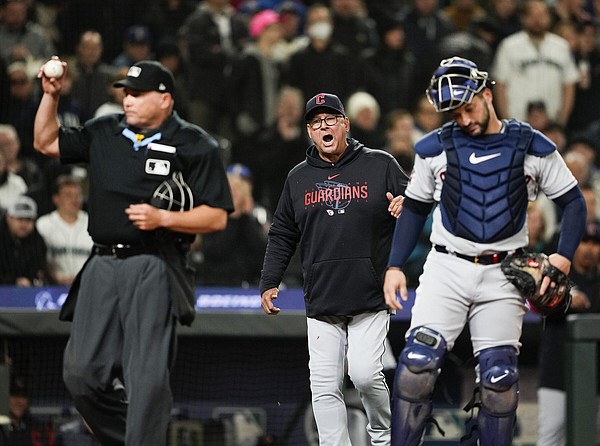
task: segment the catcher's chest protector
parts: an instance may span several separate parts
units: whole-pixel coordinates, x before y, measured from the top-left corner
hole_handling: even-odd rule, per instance
[[[441,204],[442,221],[446,229],[455,235],[479,243],[489,243],[507,238],[518,232],[525,222],[527,205],[527,193],[524,172],[524,159],[533,134],[530,126],[510,120],[503,136],[490,142],[488,138],[475,139],[466,135],[452,122],[444,125],[441,131],[441,138],[447,159],[447,168],[441,195]]]

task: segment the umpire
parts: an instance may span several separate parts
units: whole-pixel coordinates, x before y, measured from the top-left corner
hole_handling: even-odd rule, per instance
[[[174,80],[171,72],[158,62],[143,61],[131,66],[126,77],[114,86],[124,88],[123,113],[92,119],[79,128],[62,127],[57,120],[57,110],[64,77],[48,78],[40,71],[43,94],[35,119],[34,138],[36,150],[48,156],[59,157],[62,163],[88,163],[90,172],[89,231],[94,243],[93,253],[78,276],[61,311],[61,320],[72,320],[71,335],[64,354],[63,377],[79,411],[103,446],[124,445],[131,446],[166,445],[172,402],[169,368],[174,358],[176,320],[189,325],[194,317],[194,294],[193,273],[185,266],[185,254],[194,234],[222,230],[233,207],[226,175],[219,155],[217,142],[203,130],[181,119],[173,109]]]

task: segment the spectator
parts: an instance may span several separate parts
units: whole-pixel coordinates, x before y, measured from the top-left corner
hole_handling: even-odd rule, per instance
[[[384,115],[395,109],[402,108],[411,109],[420,93],[415,91],[417,67],[419,63],[412,52],[407,48],[405,27],[399,20],[392,18],[381,19],[378,28],[381,38],[381,42],[377,51],[365,52],[366,90],[376,97],[382,109]]]
[[[544,101],[550,118],[558,124],[565,126],[572,110],[575,96],[575,84],[579,77],[573,58],[566,40],[550,32],[550,16],[547,4],[541,0],[528,0],[525,4],[521,15],[523,30],[502,40],[499,45],[495,58],[493,72],[496,81],[495,96],[499,113],[502,118],[525,119],[527,104],[533,101]]]
[[[9,63],[19,60],[29,63],[29,74],[33,74],[42,63],[56,53],[55,45],[44,32],[43,28],[38,24],[29,19],[29,6],[31,2],[27,0],[7,0],[0,3],[0,44],[0,56]]]
[[[358,55],[349,53],[346,49],[332,41],[333,24],[330,9],[322,4],[316,3],[308,8],[305,26],[305,32],[309,38],[309,42],[307,46],[292,55],[287,71],[287,83],[301,90],[305,98],[313,96],[324,90],[334,93],[343,100],[348,98],[357,89],[358,81],[362,69]]]
[[[533,101],[527,104],[527,108],[526,121],[535,129],[544,132],[549,128],[552,123],[547,111],[546,106],[544,101]]]
[[[116,68],[129,67],[140,61],[153,59],[155,57],[152,53],[152,37],[149,28],[143,25],[131,25],[125,33],[122,52],[112,61],[111,65]]]
[[[10,379],[9,397],[8,406],[9,411],[10,425],[3,428],[7,446],[54,446],[52,424],[35,419],[30,410],[30,401],[26,382],[24,377],[15,375],[12,371]]]
[[[114,113],[123,113],[123,100],[125,96],[123,89],[114,87],[113,84],[125,78],[128,71],[128,67],[123,67],[117,71],[116,75],[106,84],[106,89],[109,95],[109,99],[97,108],[94,113],[94,117],[102,116]]]
[[[42,199],[46,196],[45,186],[45,176],[37,164],[30,158],[21,156],[20,152],[21,148],[21,143],[16,130],[11,124],[0,124],[0,152],[4,152],[7,171],[19,176],[26,182],[26,192],[37,201]],[[25,192],[19,188],[19,196]],[[0,168],[0,172],[4,171]],[[1,179],[0,183],[4,183]]]
[[[519,14],[519,4],[518,0],[491,0],[489,3],[489,17],[498,29],[498,41],[502,40],[506,37],[522,29]],[[495,46],[493,50],[497,50]]]
[[[584,130],[595,121],[600,119],[600,112],[597,106],[600,96],[600,48],[598,44],[598,25],[593,22],[588,22],[579,26],[578,33],[578,46],[575,55],[575,59],[579,72],[579,78],[576,86],[575,101],[568,125],[568,130],[570,134]]]
[[[228,76],[232,62],[246,44],[248,33],[246,24],[227,0],[206,0],[201,2],[195,12],[189,16],[183,27],[182,34],[186,42],[189,73],[190,118],[192,122],[201,126],[210,133],[217,134],[233,140],[230,105],[224,98],[228,98]]]
[[[37,162],[40,158],[35,153],[33,149],[33,124],[36,110],[39,98],[36,92],[35,85],[33,77],[29,73],[26,64],[22,62],[12,62],[7,69],[10,85],[8,103],[9,104],[8,117],[8,123],[14,126],[18,134],[21,141],[22,156],[35,158]]]
[[[529,238],[528,243],[527,250],[531,252],[546,252],[549,244],[549,238],[547,237],[546,224],[546,217],[542,208],[538,205],[537,201],[532,201],[528,203],[527,214],[527,225]]]
[[[552,24],[554,25],[560,22],[566,22],[576,24],[581,24],[592,21],[593,17],[586,7],[589,4],[584,0],[557,0],[551,3],[551,12]]]
[[[330,3],[333,25],[332,42],[343,46],[352,54],[358,55],[367,50],[375,51],[378,48],[379,42],[376,22],[369,16],[363,0],[331,0]]]
[[[278,42],[274,51],[274,57],[281,63],[287,63],[292,54],[307,45],[308,38],[302,33],[305,8],[300,1],[292,0],[286,0],[279,5],[276,9],[280,17],[280,23],[282,31],[282,40]]]
[[[484,69],[489,70],[491,67],[494,55],[494,50],[497,40],[497,30],[494,24],[483,15],[471,22],[467,29],[460,31],[455,31],[444,37],[440,42],[438,53],[440,58],[448,58],[458,54],[471,60]]]
[[[254,147],[248,149],[247,156],[243,157],[254,173],[254,186],[255,196],[260,204],[266,208],[270,215],[273,215],[288,172],[305,158],[305,154],[308,141],[303,125],[302,119],[305,101],[300,90],[293,87],[285,86],[279,91],[276,110],[276,121],[266,130],[260,134]],[[277,159],[277,163],[272,162]]]
[[[174,77],[176,90],[174,99],[175,103],[175,111],[184,119],[189,119],[189,92],[188,87],[189,83],[187,67],[181,52],[178,41],[174,38],[170,37],[164,37],[158,44],[156,51],[156,60],[161,63],[173,73]]]
[[[445,116],[442,114],[437,112],[433,104],[429,102],[426,95],[424,93],[418,100],[415,108],[413,112],[413,115],[415,123],[415,131],[413,137],[413,142],[419,139],[423,136],[439,127],[443,124]]]
[[[179,30],[186,20],[194,11],[196,7],[197,1],[193,0],[151,0],[143,14],[141,22],[148,27],[153,38],[153,47],[157,48],[160,42],[164,39],[176,39],[178,35]]]
[[[474,22],[484,17],[487,11],[479,4],[478,0],[451,0],[450,4],[443,9],[443,13],[446,15],[452,24],[455,32],[464,32],[469,30]],[[460,56],[464,56],[462,53]]]
[[[417,92],[424,92],[429,84],[429,80],[439,61],[437,52],[439,44],[443,38],[452,32],[454,28],[447,16],[440,11],[438,0],[412,0],[411,5],[406,8],[400,17],[405,26],[408,47],[419,62],[416,68],[415,78],[417,83],[414,87]]]
[[[352,125],[350,129],[350,133],[351,137],[361,142],[370,148],[383,149],[385,145],[385,135],[380,121],[381,115],[381,111],[378,101],[370,94],[362,90],[351,95],[347,102],[347,115]]]
[[[36,225],[38,231],[44,239],[47,249],[48,269],[53,283],[61,285],[71,285],[75,277],[91,253],[93,242],[87,231],[88,221],[88,214],[82,208],[84,199],[81,181],[74,177],[62,175],[57,178],[54,192],[52,199],[56,209],[38,219]]]
[[[4,150],[0,150],[0,215],[4,213],[19,197],[27,192],[27,185],[24,179],[20,176],[12,172],[8,169],[8,161],[7,156]]]
[[[43,239],[34,226],[37,215],[37,205],[33,199],[23,195],[11,204],[0,223],[0,247],[0,284],[27,287],[44,285],[48,283],[48,275],[46,255],[46,246]]]
[[[414,120],[411,114],[406,110],[399,109],[393,111],[387,115],[386,121],[385,136],[386,140],[384,149],[394,156],[405,172],[411,173],[414,161],[414,142],[413,138],[414,132]]]
[[[272,124],[275,118],[275,110],[278,92],[280,85],[280,68],[273,56],[273,51],[278,42],[283,38],[278,14],[272,10],[268,9],[257,13],[251,19],[249,25],[249,32],[254,41],[248,44],[232,68],[231,83],[229,94],[232,105],[236,133],[239,139],[255,137],[257,133],[264,130]]]
[[[78,99],[84,110],[86,117],[92,117],[99,106],[104,103],[110,100],[110,95],[105,86],[112,82],[116,72],[115,68],[103,62],[102,59],[104,48],[102,36],[98,31],[88,30],[81,34],[77,46],[74,60],[69,63],[69,70],[77,72],[73,83],[72,92],[73,97]]]
[[[204,255],[204,260],[199,269],[199,285],[216,285],[242,287],[258,286],[266,243],[266,222],[258,218],[255,211],[252,188],[252,175],[247,167],[239,164],[233,164],[227,170],[227,174],[234,204],[234,212],[229,215],[226,229],[220,232],[202,235],[201,249]]]

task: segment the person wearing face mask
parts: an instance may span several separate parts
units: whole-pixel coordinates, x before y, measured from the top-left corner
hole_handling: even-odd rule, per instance
[[[313,143],[308,149],[306,159],[291,170],[287,178],[270,228],[259,288],[263,310],[269,315],[277,315],[281,310],[274,305],[284,273],[295,251],[299,250],[305,279],[304,286],[308,333],[309,364],[313,411],[321,446],[351,446],[347,414],[342,391],[346,372],[359,393],[368,420],[367,429],[372,445],[390,445],[391,421],[389,392],[383,371],[383,358],[390,318],[384,299],[382,288],[386,257],[390,251],[392,232],[401,209],[402,195],[409,179],[392,155],[384,151],[367,148],[357,140],[348,137],[350,123],[339,97],[328,93],[318,93],[306,103],[305,121],[307,134]]]
[[[333,23],[330,9],[322,4],[314,4],[307,10],[305,32],[308,38],[307,45],[292,55],[285,71],[285,76],[288,84],[301,90],[305,98],[310,98],[320,91],[329,91],[343,99],[347,98],[358,88],[362,69],[357,59],[344,47],[332,41]]]

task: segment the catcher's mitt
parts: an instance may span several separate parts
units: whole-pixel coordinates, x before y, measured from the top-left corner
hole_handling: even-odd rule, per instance
[[[565,312],[569,307],[571,300],[570,290],[571,286],[570,280],[562,271],[551,265],[547,255],[543,253],[535,253],[522,252],[509,255],[501,262],[501,268],[507,278],[522,294],[528,301],[530,308],[544,316],[560,311]],[[553,287],[549,286],[544,294],[540,295],[540,288],[542,281],[546,275],[557,285]]]

